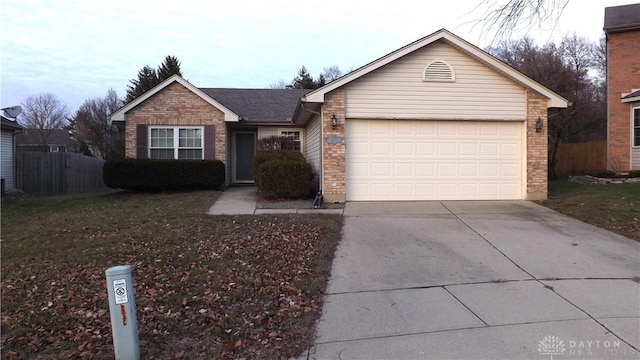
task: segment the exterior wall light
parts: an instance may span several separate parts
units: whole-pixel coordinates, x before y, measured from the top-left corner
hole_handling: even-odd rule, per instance
[[[338,125],[338,119],[334,113],[331,118],[331,125],[332,129],[336,129]]]
[[[536,124],[535,126],[536,132],[541,132],[543,129],[544,125],[543,120],[539,117],[536,122]]]

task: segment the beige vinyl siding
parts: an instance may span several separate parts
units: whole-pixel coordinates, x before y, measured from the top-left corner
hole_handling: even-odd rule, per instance
[[[352,82],[346,86],[346,118],[424,119],[509,120],[524,120],[526,116],[526,96],[523,88],[496,71],[443,41],[438,41],[428,47],[420,49],[365,76]],[[442,60],[449,64],[455,72],[455,82],[427,82],[422,80],[426,65],[434,60]]]
[[[632,147],[632,157],[631,155],[632,163],[631,170],[640,170],[640,147]]]
[[[2,131],[1,134],[1,142],[0,140],[1,150],[0,152],[1,156],[0,175],[5,182],[5,188],[8,190],[14,188],[14,180],[15,176],[14,171],[14,145],[13,132]]]
[[[319,175],[321,170],[320,141],[321,141],[320,122],[319,117],[315,116],[314,118],[308,125],[305,132],[306,137],[305,140],[305,147],[304,151],[307,161],[312,167],[316,174]]]

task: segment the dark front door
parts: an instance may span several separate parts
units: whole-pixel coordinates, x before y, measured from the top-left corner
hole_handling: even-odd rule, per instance
[[[252,162],[255,151],[255,133],[239,132],[235,134],[235,171],[234,182],[249,182],[253,181],[253,175]]]

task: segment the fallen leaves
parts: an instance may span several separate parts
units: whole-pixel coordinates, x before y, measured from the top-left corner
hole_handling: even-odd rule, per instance
[[[67,358],[113,359],[113,348],[104,271],[111,265],[131,264],[141,351],[146,359],[163,358],[205,359],[218,358],[290,358],[298,355],[313,343],[315,321],[319,318],[322,295],[330,269],[330,261],[338,239],[341,219],[337,216],[300,216],[194,217],[187,212],[183,218],[173,213],[150,221],[146,213],[135,228],[84,229],[81,224],[66,223],[64,227],[82,229],[67,236],[67,243],[76,245],[80,240],[85,247],[75,251],[76,257],[56,258],[45,252],[14,261],[2,258],[2,359],[31,358],[48,359]],[[123,218],[136,216],[135,211],[127,212],[127,206],[117,205]],[[63,237],[59,246],[67,246]]]

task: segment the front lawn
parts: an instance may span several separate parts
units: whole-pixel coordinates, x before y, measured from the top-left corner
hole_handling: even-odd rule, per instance
[[[129,264],[132,268],[141,351],[145,359],[164,358],[202,359],[237,358],[285,359],[296,356],[313,344],[316,319],[320,316],[322,294],[326,286],[334,251],[340,236],[341,215],[209,216],[203,214],[219,195],[215,190],[183,193],[159,194],[106,193],[45,197],[27,197],[3,198],[1,222],[2,359],[114,358],[104,271],[110,266]]]
[[[561,180],[549,182],[549,200],[541,201],[541,204],[552,209],[585,222],[595,225],[640,241],[640,184],[582,184]]]

